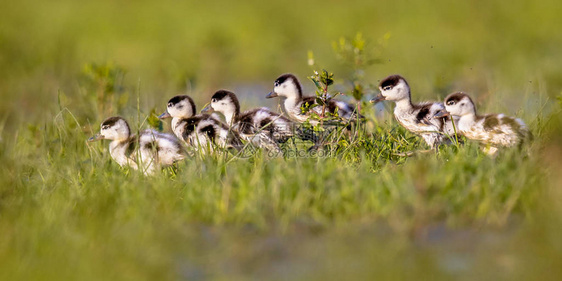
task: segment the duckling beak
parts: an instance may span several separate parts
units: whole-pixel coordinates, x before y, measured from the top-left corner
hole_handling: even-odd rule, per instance
[[[370,103],[377,103],[381,101],[384,101],[386,98],[381,94],[383,93],[379,93],[376,97],[370,100]]]
[[[171,116],[167,111],[163,113],[157,118],[162,119],[171,118]]]
[[[450,113],[449,112],[445,110],[442,110],[438,112],[432,117],[435,118],[444,118],[442,117],[450,116]]]
[[[88,139],[88,142],[92,142],[104,139],[104,136],[99,133],[96,134]]]
[[[274,92],[271,92],[265,97],[269,99],[269,98],[273,98],[278,97],[278,94]]]
[[[206,112],[213,112],[214,110],[211,105],[212,104],[208,104],[208,105],[204,107],[201,111],[201,113]]]

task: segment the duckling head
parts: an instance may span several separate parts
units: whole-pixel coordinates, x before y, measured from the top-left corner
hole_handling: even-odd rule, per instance
[[[192,98],[186,95],[179,95],[170,99],[167,104],[167,110],[158,117],[161,119],[173,117],[171,118],[188,118],[194,116],[196,111],[195,103],[193,102]]]
[[[300,83],[296,77],[292,74],[284,74],[277,78],[274,83],[274,90],[265,97],[268,98],[281,97],[286,98],[302,98],[302,88]]]
[[[463,116],[472,114],[476,114],[475,106],[472,100],[466,93],[460,92],[456,92],[447,96],[444,101],[445,107],[447,111],[450,115],[457,116]]]
[[[235,94],[229,91],[225,90],[219,90],[212,96],[211,103],[202,111],[207,111],[211,110],[222,113],[223,115],[232,117],[239,114],[240,110],[240,105],[238,100]]]
[[[117,116],[108,118],[102,122],[100,132],[94,136],[89,139],[89,141],[95,141],[104,139],[113,140],[127,140],[130,136],[130,128],[126,120],[121,117]]]
[[[379,102],[385,100],[394,101],[398,101],[406,99],[410,100],[410,89],[408,84],[404,78],[399,75],[390,75],[384,79],[380,82],[379,87],[380,93],[374,98],[369,102],[374,103]]]

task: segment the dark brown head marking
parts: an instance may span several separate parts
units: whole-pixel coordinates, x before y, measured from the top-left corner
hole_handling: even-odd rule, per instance
[[[103,121],[101,125],[101,127],[111,127],[115,125],[119,120],[123,120],[128,128],[128,124],[125,119],[119,116],[114,116],[116,117],[110,117]]]
[[[227,90],[220,90],[216,92],[215,93],[212,97],[212,101],[218,101],[223,100],[226,96],[230,97],[231,101],[234,103],[236,110],[235,114],[238,115],[240,112],[240,104],[235,94],[234,93]]]
[[[168,101],[168,107],[171,106],[173,106],[179,103],[184,100],[188,100],[188,101],[191,105],[192,113],[195,114],[196,112],[196,108],[195,104],[193,100],[190,96],[186,95],[177,95],[179,96],[175,96]]]
[[[456,92],[447,96],[444,101],[444,104],[449,106],[453,105],[457,103],[461,100],[467,96],[471,103],[473,103],[471,98],[465,93],[461,92]]]
[[[406,80],[401,76],[399,75],[391,75],[387,77],[380,82],[379,87],[384,89],[386,87],[390,86],[390,88],[393,88],[402,80],[407,84]]]
[[[215,93],[212,97],[212,99],[221,100],[227,96],[230,96],[235,95],[231,92],[226,90],[220,90],[216,92]]]
[[[302,94],[302,88],[299,81],[294,74],[283,74],[275,80],[274,85],[277,86],[281,85],[283,83],[287,80],[292,80],[295,84],[298,90],[298,94]]]

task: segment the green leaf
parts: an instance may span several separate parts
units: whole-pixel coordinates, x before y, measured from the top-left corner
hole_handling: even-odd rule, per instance
[[[311,76],[307,77],[313,82],[318,89],[321,89],[322,87],[319,83],[319,82],[315,76]]]
[[[155,129],[159,131],[162,131],[163,129],[163,124],[161,120],[159,119],[157,114],[156,113],[156,108],[152,108],[149,115],[147,119],[147,122],[150,127]]]

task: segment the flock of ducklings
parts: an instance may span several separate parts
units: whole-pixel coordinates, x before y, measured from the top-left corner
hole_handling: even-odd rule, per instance
[[[239,101],[234,93],[224,90],[219,90],[212,96],[211,103],[198,114],[192,98],[186,95],[175,96],[168,101],[166,111],[159,118],[171,118],[171,128],[174,135],[163,133],[150,129],[142,131],[137,135],[133,135],[127,121],[121,117],[111,117],[102,122],[100,132],[88,140],[91,141],[106,139],[111,140],[109,147],[111,157],[121,166],[129,166],[151,175],[157,168],[168,166],[187,157],[187,153],[182,144],[209,152],[217,147],[243,149],[245,141],[269,150],[280,151],[279,144],[293,137],[306,139],[306,135],[292,129],[291,125],[306,122],[317,125],[318,121],[310,118],[312,110],[318,114],[322,111],[340,116],[343,121],[352,122],[362,118],[354,106],[334,99],[329,100],[325,107],[313,106],[316,102],[316,97],[304,97],[298,80],[293,74],[284,74],[276,79],[273,90],[266,98],[279,97],[283,99],[284,114],[280,114],[264,107],[241,112]],[[443,102],[432,102],[412,103],[409,85],[401,75],[391,75],[381,81],[379,85],[380,92],[370,103],[374,103],[386,100],[395,102],[394,116],[399,123],[408,130],[422,137],[427,144],[433,148],[441,144],[449,144],[455,134],[483,143],[485,153],[495,154],[499,147],[512,147],[520,145],[530,134],[525,124],[519,119],[500,114],[478,115],[473,101],[466,93],[458,92],[448,95]],[[215,114],[208,114],[213,111],[221,113],[225,118],[224,122]]]

